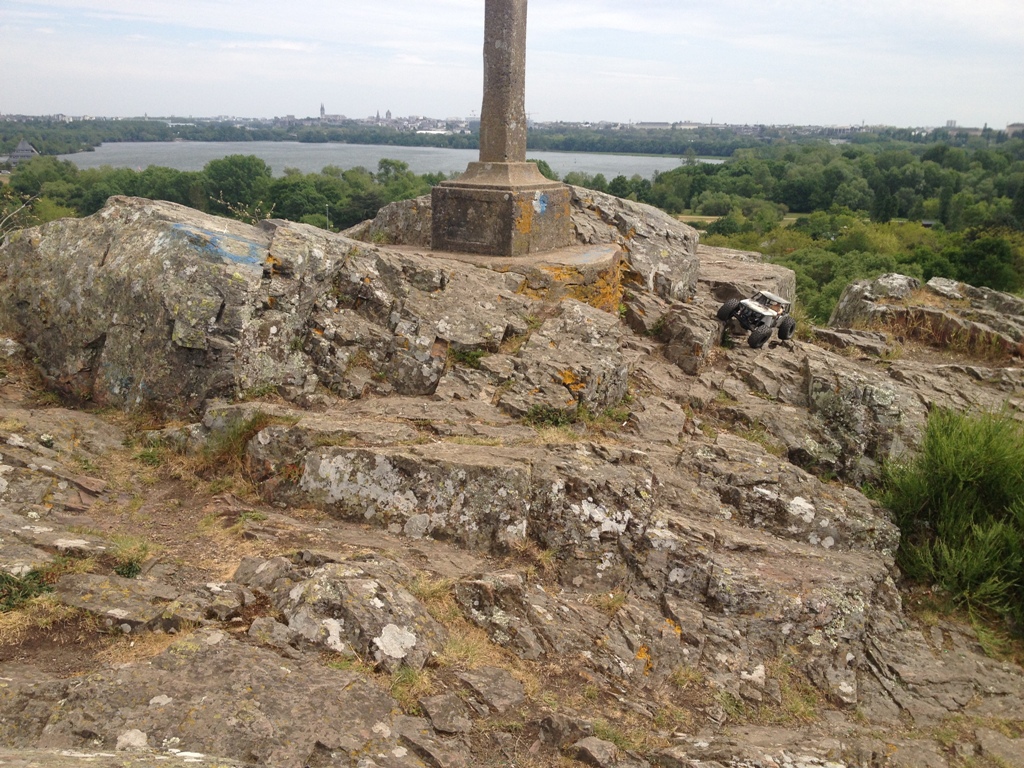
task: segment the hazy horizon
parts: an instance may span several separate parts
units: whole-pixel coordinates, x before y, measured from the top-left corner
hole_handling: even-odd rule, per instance
[[[1024,5],[1016,0],[977,0],[968,7],[956,0],[864,0],[855,4],[799,0],[696,2],[689,0],[638,0],[628,5],[610,0],[535,0],[530,8],[527,47],[527,109],[536,122],[693,122],[718,124],[944,126],[949,119],[964,127],[1003,127],[1024,119]],[[0,113],[33,115],[176,116],[316,117],[322,102],[329,113],[359,118],[391,110],[394,114],[469,117],[479,112],[482,94],[483,0],[389,0],[372,6],[352,0],[299,0],[288,5],[260,0],[9,0],[0,6],[4,84]]]

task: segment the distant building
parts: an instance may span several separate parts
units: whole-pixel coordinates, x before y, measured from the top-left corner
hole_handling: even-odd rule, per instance
[[[12,165],[16,165],[21,162],[31,159],[39,155],[39,152],[30,144],[25,140],[21,140],[15,149],[9,156],[9,161]]]

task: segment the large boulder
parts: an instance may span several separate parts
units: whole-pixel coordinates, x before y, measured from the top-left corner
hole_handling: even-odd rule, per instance
[[[609,253],[585,254],[568,279],[588,284],[570,292],[612,313],[592,312],[589,307],[541,310],[542,303],[562,294],[545,291],[533,298],[537,275],[554,273],[528,264],[486,268],[464,261],[369,243],[290,222],[270,221],[255,227],[162,202],[115,196],[101,212],[85,219],[58,222],[13,234],[2,248],[0,329],[20,338],[52,384],[73,400],[128,409],[157,407],[169,413],[188,414],[210,397],[278,387],[289,398],[312,396],[319,384],[348,399],[375,394],[432,394],[450,368],[451,353],[494,353],[509,339],[526,339],[539,318],[552,318],[549,333],[566,336],[567,343],[548,353],[527,345],[513,378],[541,391],[538,403],[561,405],[580,380],[578,404],[600,408],[612,403],[624,393],[626,367],[617,359],[620,248],[626,251],[632,276],[663,296],[679,300],[691,296],[697,273],[694,231],[652,208],[600,195],[577,203],[581,243],[611,246]],[[580,361],[570,338],[607,347],[599,366]],[[398,208],[388,208],[380,215],[398,233]],[[511,391],[505,399],[521,412],[530,405]],[[563,370],[570,373],[569,389],[556,381]],[[585,263],[594,257],[600,262],[591,276]]]

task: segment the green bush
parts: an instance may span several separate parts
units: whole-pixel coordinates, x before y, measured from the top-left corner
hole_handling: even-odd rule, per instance
[[[955,604],[973,611],[994,612],[1006,618],[1018,633],[1024,631],[1024,425],[1004,413],[963,414],[937,408],[930,415],[920,453],[911,461],[886,467],[882,500],[891,509],[903,534],[897,559],[906,576],[918,582],[940,585],[952,598]]]

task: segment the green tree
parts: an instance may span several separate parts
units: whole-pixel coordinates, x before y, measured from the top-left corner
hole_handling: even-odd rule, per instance
[[[554,181],[558,181],[560,180],[558,175],[550,166],[546,161],[542,160],[527,158],[527,162],[532,162],[536,164],[541,174],[546,178]]]
[[[1016,228],[1024,230],[1024,181],[1018,185],[1014,196],[1011,210],[1015,223]]]
[[[272,175],[270,167],[260,158],[254,155],[231,155],[223,158],[210,161],[203,170],[206,192],[210,199],[210,209],[222,214],[236,213],[240,211],[252,211],[260,204],[265,202]]]
[[[958,275],[959,279],[972,285],[985,287],[1006,292],[1015,292],[1024,288],[1024,260],[1007,239],[996,236],[984,236],[968,244],[963,252]]]

